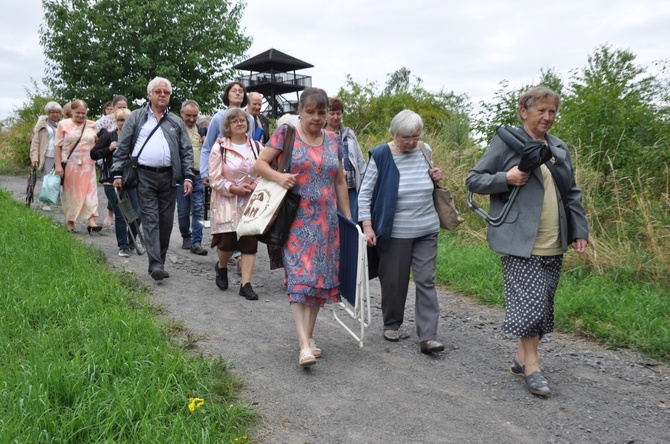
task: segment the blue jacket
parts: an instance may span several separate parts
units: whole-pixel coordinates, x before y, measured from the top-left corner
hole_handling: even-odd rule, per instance
[[[392,156],[391,150],[388,144],[384,144],[372,149],[369,153],[370,157],[374,160],[378,171],[378,177],[373,190],[371,202],[371,219],[372,227],[377,237],[377,246],[382,250],[388,249],[391,237],[395,215],[400,175]]]

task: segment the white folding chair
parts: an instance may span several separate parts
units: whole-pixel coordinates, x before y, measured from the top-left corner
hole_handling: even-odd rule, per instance
[[[365,330],[370,324],[371,320],[368,275],[367,246],[365,238],[359,226],[351,220],[338,213],[340,230],[340,270],[339,274],[341,302],[332,305],[334,318],[358,343],[362,349]],[[340,310],[344,311],[360,325],[360,332],[358,333],[348,326],[336,313]]]

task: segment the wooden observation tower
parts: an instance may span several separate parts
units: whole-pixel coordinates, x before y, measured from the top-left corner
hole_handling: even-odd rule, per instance
[[[250,71],[249,75],[242,76],[238,79],[249,92],[258,92],[264,96],[266,106],[262,111],[267,117],[277,118],[287,113],[296,113],[297,107],[299,92],[312,85],[310,76],[295,74],[297,70],[314,67],[312,65],[272,48],[232,67],[236,69]],[[290,100],[283,96],[292,93],[296,94],[296,100]]]

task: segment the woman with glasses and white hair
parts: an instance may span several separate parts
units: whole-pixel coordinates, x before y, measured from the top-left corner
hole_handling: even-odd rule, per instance
[[[413,273],[416,289],[415,318],[421,353],[428,354],[445,350],[443,344],[437,341],[437,329],[440,313],[435,284],[438,233],[440,229],[439,219],[432,198],[434,186],[442,177],[440,168],[431,168],[423,154],[420,144],[431,157],[432,149],[420,139],[423,128],[422,118],[413,111],[403,110],[394,117],[390,126],[392,140],[371,150],[370,159],[361,184],[358,197],[359,215],[358,221],[362,223],[368,246],[375,246],[379,256],[378,274],[381,286],[383,323],[383,338],[396,343],[400,338],[399,329],[404,320],[404,314],[411,269]]]

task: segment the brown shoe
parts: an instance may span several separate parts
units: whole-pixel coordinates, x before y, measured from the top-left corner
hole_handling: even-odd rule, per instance
[[[426,354],[431,354],[435,352],[440,352],[444,350],[444,345],[438,341],[432,340],[422,341],[420,344],[420,349],[421,353]]]

